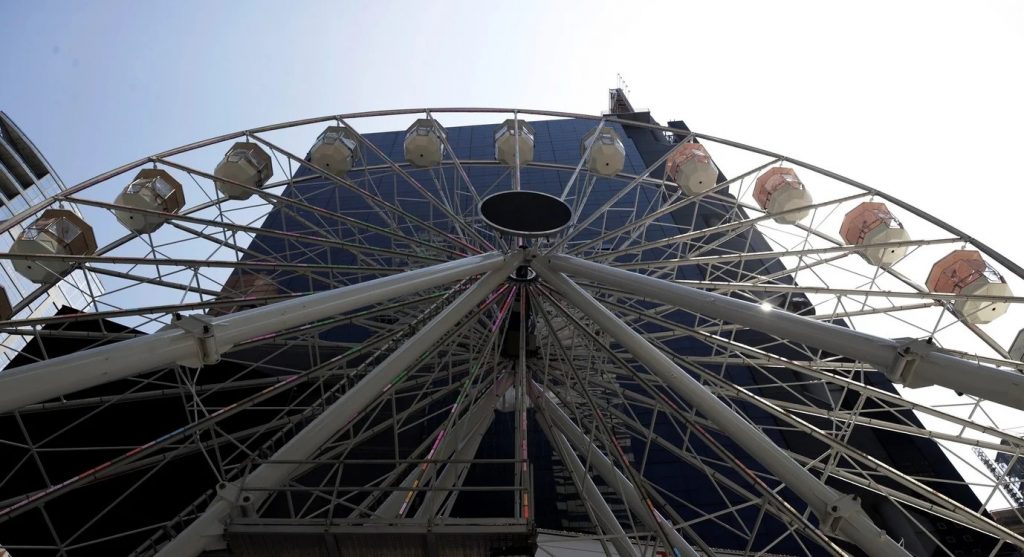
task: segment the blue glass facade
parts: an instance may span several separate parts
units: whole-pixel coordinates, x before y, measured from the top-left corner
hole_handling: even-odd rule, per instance
[[[302,293],[369,279],[462,256],[468,251],[438,235],[466,236],[427,196],[445,198],[465,215],[474,215],[476,203],[453,164],[425,169],[400,166],[429,193],[421,192],[365,144],[344,186],[303,167],[280,194],[296,203],[277,205],[246,249],[246,259],[329,266],[312,273],[285,269],[258,272],[284,292]],[[217,482],[239,480],[310,420],[322,406],[359,376],[358,365],[375,363],[368,351],[344,360],[344,369],[304,379],[266,400],[230,416],[192,440],[151,455],[153,467],[129,470],[46,502],[47,518],[34,511],[0,523],[0,541],[18,547],[17,556],[53,554],[39,543],[50,538],[50,516],[59,532],[75,532],[96,516],[98,542],[68,553],[125,555],[152,538],[161,541],[181,531],[180,524],[167,522],[184,511],[185,524],[215,500]],[[581,368],[593,382],[588,391],[604,406],[617,443],[648,484],[643,488],[673,523],[681,521],[710,546],[743,554],[748,547],[774,555],[828,555],[812,543],[800,544],[776,517],[762,514],[762,489],[775,491],[801,515],[807,507],[732,440],[703,425],[699,414],[688,421],[689,407],[662,388],[662,407],[677,406],[677,417],[651,411],[643,376],[612,375]],[[32,453],[10,446],[0,473],[9,478],[0,491],[0,499],[10,500],[104,464],[123,447],[137,447],[176,435],[197,418],[182,412],[182,398],[141,396],[96,412],[90,405],[0,418],[0,439],[18,441],[55,437],[69,450],[38,452],[39,470],[27,464]],[[358,320],[319,333],[331,343],[305,343],[295,335],[285,335],[275,344],[240,347],[193,375],[197,387],[212,389],[202,402],[209,408],[226,408],[263,389],[269,376],[309,369],[348,351],[396,323],[383,314],[376,329]],[[443,394],[404,419],[400,432],[386,427],[349,449],[332,448],[340,472],[316,468],[291,485],[375,486],[388,459],[411,455],[449,415],[456,394],[438,388]],[[930,539],[942,541],[956,556],[993,555],[993,540],[933,515],[898,508],[884,497],[832,478],[828,481],[839,491],[858,494],[871,518],[916,555],[946,555]],[[532,485],[531,517],[539,528],[587,533],[595,529],[569,475],[530,410],[527,433]],[[981,505],[934,441],[860,426],[850,432],[849,444],[973,509]],[[759,396],[841,412],[865,402],[855,393],[833,390],[783,366],[721,365],[703,371]],[[580,159],[580,139],[597,124],[591,120],[534,121],[536,144],[533,164],[521,170],[522,188],[560,196]],[[448,128],[446,137],[479,197],[512,188],[511,168],[494,162],[494,124]],[[634,240],[649,242],[743,218],[726,197],[693,203],[659,218]],[[658,339],[685,370],[689,359],[722,354],[722,347],[697,335],[658,334],[712,322],[678,309],[636,326]],[[721,233],[629,254],[635,261],[649,262],[718,245],[701,255],[770,251],[767,241],[754,231],[731,235]],[[759,406],[725,396],[779,446],[799,457],[819,458],[828,446]],[[625,145],[624,175],[638,175],[674,146],[663,133],[611,123]],[[765,259],[719,266],[679,265],[674,279],[735,281],[785,270],[779,260]],[[639,207],[659,206],[663,191],[645,186],[624,197],[577,238],[586,239],[630,223]],[[450,515],[456,518],[509,517],[515,507],[510,492],[461,491]],[[514,459],[515,414],[499,410],[475,454],[478,459]],[[98,334],[135,333],[108,321],[73,323],[82,337],[47,340],[47,357],[90,347]],[[510,485],[513,471],[509,462],[472,465],[463,484],[469,488]],[[599,178],[579,214],[592,215],[627,184],[621,179]],[[404,130],[365,136],[392,161],[404,161]],[[117,398],[141,387],[134,378],[92,388],[74,397]],[[394,409],[385,403],[358,417],[353,431],[389,421],[406,407],[399,401]],[[913,413],[870,406],[864,411],[877,420],[920,425]],[[624,526],[636,517],[597,475],[594,480]],[[721,332],[723,338],[752,346],[767,347],[769,338],[749,330]],[[260,511],[260,519],[295,517],[280,497]],[[815,310],[804,297],[768,301],[778,307],[807,314]],[[34,340],[14,365],[44,357],[44,347]],[[356,496],[341,503],[325,503],[334,517],[348,517]],[[873,388],[896,392],[882,374],[869,373],[864,380]],[[806,415],[804,419],[824,431],[835,431],[843,423]],[[625,234],[595,246],[591,254],[623,248]],[[379,211],[358,192],[371,194],[401,210]],[[768,347],[779,356],[798,356],[799,346]],[[490,241],[491,233],[471,216],[467,220]],[[652,122],[647,114],[618,114],[620,118]],[[882,487],[901,490],[902,485],[878,475]],[[290,425],[267,426],[275,418],[288,418]],[[758,301],[758,294],[737,292],[734,296]],[[781,273],[776,282],[792,285],[792,278]],[[633,309],[655,306],[631,299]],[[838,541],[852,556],[865,554]],[[593,425],[583,416],[575,416],[582,427]],[[78,449],[118,446],[110,451]],[[120,501],[104,514],[107,502]],[[430,369],[413,377],[428,378]],[[412,387],[404,396],[419,396]]]
[[[760,507],[742,504],[744,498],[718,486],[702,468],[755,494],[757,490],[730,459],[761,478],[771,476],[727,437],[695,429],[681,430],[678,424],[655,416],[646,405],[619,402],[617,408],[640,423],[654,423],[654,434],[661,442],[631,456],[634,464],[643,463],[643,475],[665,491],[655,495],[691,524],[694,531],[713,546],[741,550],[748,546],[750,524],[757,523]],[[580,158],[580,141],[596,122],[583,120],[531,121],[536,131],[534,166],[521,169],[522,188],[560,196]],[[969,489],[943,483],[940,478],[960,478],[934,442],[924,439],[908,442],[905,437],[859,427],[850,440],[853,445],[908,474],[937,478],[936,487],[943,493],[972,507],[979,504]],[[588,523],[571,485],[538,426],[533,425],[529,433],[538,526],[566,530]],[[980,547],[968,529],[920,514],[911,518],[880,496],[837,482],[835,488],[859,494],[867,510],[889,533],[906,539],[925,555],[937,550],[928,535],[940,537],[950,547],[962,547],[957,555],[987,555],[991,546]],[[381,234],[356,234],[341,220],[334,220],[312,210],[291,208],[272,212],[263,228],[294,234],[323,233],[342,242],[358,242],[383,251],[372,256],[377,266],[403,268],[427,264],[438,254],[423,250],[424,260],[415,261],[404,255],[389,255],[383,250],[410,251],[400,241]],[[357,168],[348,174],[348,180],[448,233],[459,235],[452,222],[371,150],[361,151],[367,170]],[[297,182],[283,194],[323,210],[348,215],[378,227],[411,233],[422,228],[391,222],[361,197],[303,168],[294,175]],[[291,262],[359,266],[362,255],[339,246],[333,247],[280,236],[261,236],[249,248],[271,259],[286,254]],[[729,204],[710,200],[687,206],[648,226],[642,240],[651,241],[688,231],[707,228],[739,216]],[[767,392],[763,372],[732,364],[717,371],[730,383],[779,400],[796,397],[834,410],[850,403],[810,386],[794,387],[795,393]],[[612,124],[627,148],[624,173],[638,175],[673,146],[663,133]],[[818,455],[825,449],[821,442],[790,430],[764,410],[746,402],[735,403],[779,445],[798,454]],[[447,140],[461,161],[494,161],[494,125],[448,128]],[[473,201],[456,191],[457,171],[452,165],[431,169],[403,168],[433,195],[448,197],[456,207]],[[499,165],[479,166],[466,163],[465,171],[480,197],[511,188],[510,168]],[[499,414],[478,453],[479,458],[512,458],[513,420],[510,414]],[[770,251],[767,241],[754,231],[731,236],[715,235],[693,241],[693,248],[719,240],[720,246],[703,255],[741,251]],[[643,187],[637,197],[627,197],[601,215],[600,228],[609,231],[629,223],[636,203],[656,205],[656,190]],[[792,537],[771,545],[788,527],[766,518],[756,532],[754,547],[772,547],[772,552],[797,555],[805,551]],[[742,280],[750,274],[766,274],[784,270],[779,260],[754,260],[714,269],[718,280]],[[622,180],[598,179],[580,213],[584,218],[599,210],[624,184]],[[665,343],[684,365],[687,357],[711,355],[716,348],[696,337],[675,337]],[[365,136],[393,161],[403,161],[404,130]],[[494,497],[469,493],[461,495],[453,516],[486,515],[494,506]],[[312,285],[310,277],[283,271],[270,277],[286,291],[304,291]],[[796,296],[771,302],[790,311],[813,314],[809,302]],[[704,280],[710,271],[706,266],[678,266],[676,279]],[[367,333],[355,325],[330,331],[335,340],[358,341]],[[679,310],[664,317],[678,325],[693,326],[704,323],[695,316]],[[495,484],[494,471],[469,474],[467,485]],[[795,373],[780,367],[770,369],[782,382],[802,383]],[[373,276],[334,270],[331,280],[364,280]],[[758,345],[757,332],[732,332],[732,340]],[[799,512],[805,512],[805,505],[782,487],[779,493]],[[868,378],[876,387],[895,393],[891,384],[878,373]],[[641,261],[659,260],[668,246],[642,252]],[[918,421],[911,413],[877,413],[883,419]],[[631,447],[645,447],[645,440],[638,431],[624,441]],[[618,387],[642,396],[646,392],[635,383],[623,382]],[[693,463],[683,463],[673,449],[697,455]],[[596,228],[577,236],[582,240],[596,238]],[[717,510],[724,511],[713,520],[696,520]],[[792,278],[782,275],[776,283],[792,285]],[[833,426],[824,419],[814,424],[826,430]],[[796,349],[780,347],[777,354],[786,355]],[[600,247],[611,251],[621,246],[609,243]],[[648,333],[665,329],[648,323]],[[540,168],[546,164],[561,165],[558,169]],[[663,169],[656,169],[651,176],[663,176]],[[621,398],[609,391],[609,400]],[[780,489],[768,480],[768,489]]]

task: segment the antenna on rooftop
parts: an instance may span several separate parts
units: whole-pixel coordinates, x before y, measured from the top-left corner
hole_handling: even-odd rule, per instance
[[[609,98],[608,113],[631,113],[636,111],[628,99],[629,87],[621,73],[617,73],[617,87],[609,90]]]
[[[621,73],[617,73],[617,83],[616,88],[622,90],[626,95],[630,94],[630,89],[628,84]]]

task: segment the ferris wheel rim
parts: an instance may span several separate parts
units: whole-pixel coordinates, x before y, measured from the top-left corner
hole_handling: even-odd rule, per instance
[[[166,158],[178,153],[240,138],[252,138],[258,133],[302,125],[373,116],[389,116],[422,113],[426,114],[452,112],[491,113],[514,113],[517,118],[520,114],[577,118],[615,123],[625,126],[638,124],[634,122],[606,116],[592,116],[546,111],[530,111],[515,109],[447,109],[405,109],[397,111],[382,111],[370,113],[357,113],[353,115],[342,115],[302,120],[258,128],[234,134],[225,135],[180,147],[129,164],[72,187],[61,195],[55,196],[32,208],[29,212],[36,211],[57,202],[75,203],[81,201],[71,196],[97,183],[104,181],[149,163],[164,162]],[[719,142],[767,156],[778,162],[786,162],[805,168],[816,169],[798,161],[736,143],[700,134],[685,132],[668,127],[639,124],[650,129],[678,134],[691,135],[696,138]],[[832,177],[849,185],[860,188],[865,193],[891,201],[906,209],[903,204],[894,198],[885,197],[882,193],[834,174]],[[957,229],[930,220],[930,215],[925,219],[958,236],[957,240],[971,244],[991,256],[987,247],[969,238],[963,238]],[[617,179],[644,181],[644,176],[619,173]],[[1019,267],[1002,265],[1018,275],[1024,276]],[[479,161],[459,161],[455,158],[454,165],[465,164],[472,165]],[[17,223],[6,223],[4,230],[8,230]],[[213,204],[224,201],[223,198],[209,202]],[[820,173],[827,175],[828,171],[817,169]],[[858,416],[849,419],[856,420],[862,419]],[[801,409],[795,407],[794,411],[799,413]],[[719,283],[708,282],[713,286]],[[563,165],[562,170],[569,170]],[[107,245],[115,245],[115,241]]]
[[[252,138],[275,150],[283,150],[255,134],[330,121],[342,123],[347,119],[371,118],[385,116],[397,116],[423,113],[430,119],[432,113],[475,113],[480,114],[509,113],[518,118],[520,114],[560,118],[572,118],[611,123],[710,141],[772,158],[772,164],[789,163],[823,175],[855,188],[872,198],[877,196],[950,233],[953,237],[949,241],[970,245],[1000,264],[1004,269],[1024,279],[1024,269],[1008,258],[987,245],[962,232],[951,224],[889,194],[823,168],[743,143],[696,132],[686,131],[670,127],[618,118],[608,114],[594,115],[536,109],[436,107],[369,111],[316,117],[278,123],[221,135],[177,147],[127,164],[82,182],[48,198],[0,224],[0,233],[7,231],[47,207],[66,202],[102,206],[98,202],[77,198],[71,196],[94,185],[150,163],[166,165],[193,173],[203,172],[168,161],[168,157],[239,138]],[[15,305],[15,313],[46,294],[45,287],[41,287]],[[977,335],[1007,358],[1006,351],[988,339],[978,327],[968,324]],[[304,165],[337,182],[337,177],[312,166],[309,162],[292,156],[297,164]],[[100,249],[100,253],[132,239],[135,235],[130,232],[118,240]],[[223,196],[210,202],[206,206],[223,203],[229,199]],[[616,175],[646,181],[648,177],[633,177],[621,172]],[[894,270],[886,266],[882,271],[891,275]],[[909,245],[920,246],[921,242],[910,241]],[[143,209],[129,208],[133,211],[145,213]],[[835,200],[822,203],[822,205],[834,204]],[[121,207],[111,204],[108,208]],[[456,166],[462,164],[454,159]],[[397,169],[395,162],[388,160]],[[185,218],[180,214],[176,219]]]
[[[1024,268],[992,248],[948,223],[893,195],[819,166],[748,144],[707,134],[609,116],[551,110],[496,107],[432,107],[365,111],[330,115],[293,120],[227,133],[166,150],[125,164],[69,187],[58,194],[49,197],[0,224],[0,233],[6,232],[30,216],[68,196],[101,182],[154,162],[192,150],[259,133],[325,122],[385,116],[398,116],[422,113],[428,115],[435,113],[499,113],[533,115],[539,116],[613,122],[620,125],[641,128],[678,135],[687,135],[770,157],[796,165],[832,178],[890,202],[917,216],[943,228],[991,257],[1018,276],[1024,279]]]

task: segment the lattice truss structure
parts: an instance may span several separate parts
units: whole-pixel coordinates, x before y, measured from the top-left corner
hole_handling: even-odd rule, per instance
[[[623,555],[1015,555],[1024,538],[989,512],[1014,505],[972,451],[1021,455],[1022,365],[1007,348],[1024,321],[1022,268],[962,232],[891,195],[792,158],[630,115],[597,116],[508,109],[433,109],[339,115],[257,128],[165,151],[78,184],[0,226],[21,236],[48,210],[75,206],[93,229],[95,247],[50,242],[51,249],[0,254],[8,268],[34,264],[41,289],[88,269],[107,287],[90,305],[43,319],[21,318],[29,298],[14,307],[1,332],[30,338],[29,346],[0,377],[0,542],[14,555],[345,555],[387,551],[405,555],[562,555],[577,550]],[[557,233],[530,239],[496,232],[481,219],[478,204],[494,192],[521,189],[551,194],[572,208],[572,221]],[[959,250],[979,253],[983,268],[944,292],[927,281],[937,260]],[[864,203],[884,203],[882,226],[907,234],[843,236],[844,218]],[[775,203],[762,191],[770,181],[807,192]],[[692,169],[677,154],[696,153]],[[981,277],[996,290],[971,287]]]

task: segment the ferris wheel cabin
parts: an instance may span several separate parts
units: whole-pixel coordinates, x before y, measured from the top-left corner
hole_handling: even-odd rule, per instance
[[[142,169],[115,200],[116,204],[139,209],[174,214],[178,213],[185,203],[184,192],[181,184],[167,172],[161,169]],[[138,234],[152,233],[161,227],[168,218],[163,216],[125,210],[114,210],[115,216],[123,226]]]
[[[48,209],[21,233],[10,249],[13,254],[32,255],[30,254],[81,256],[94,254],[97,246],[92,227],[74,212],[63,209]],[[36,284],[47,284],[55,281],[72,269],[74,262],[50,259],[41,260],[15,259],[13,263],[15,271]]]
[[[244,200],[251,197],[254,189],[260,189],[273,175],[273,170],[270,155],[254,142],[237,142],[228,151],[215,169],[216,183],[217,189],[229,199]]]
[[[666,162],[667,174],[687,195],[692,196],[709,191],[716,185],[719,172],[705,148],[701,145],[696,143],[688,143],[682,145],[671,154]]]
[[[805,218],[810,212],[809,205],[813,202],[812,197],[792,168],[776,167],[768,170],[757,179],[755,185],[754,196],[759,206],[774,218],[775,222],[782,224],[795,224]]]
[[[334,175],[343,176],[352,168],[354,158],[358,156],[358,144],[350,129],[342,126],[329,126],[320,134],[309,152],[308,159],[312,164]]]

